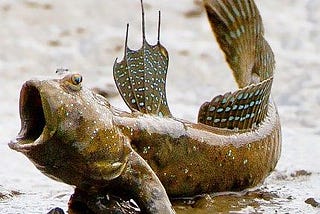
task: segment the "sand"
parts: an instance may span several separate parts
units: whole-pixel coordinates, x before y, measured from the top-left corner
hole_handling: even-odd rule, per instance
[[[84,84],[89,87],[108,87],[112,90],[116,90],[112,78],[112,66],[116,57],[122,58],[126,23],[130,22],[129,44],[130,48],[139,48],[141,42],[140,9],[138,0],[99,1],[71,0],[67,1],[59,0],[0,0],[0,102],[0,193],[7,193],[0,200],[0,213],[44,213],[56,206],[66,209],[68,199],[73,190],[70,186],[53,181],[40,173],[27,158],[9,149],[7,144],[17,133],[20,127],[18,103],[19,91],[24,81],[36,77],[55,76],[55,69],[63,67],[79,72],[84,76]],[[282,156],[274,172],[258,190],[275,195],[269,199],[252,199],[235,197],[236,206],[229,209],[242,213],[252,212],[307,213],[320,213],[320,208],[315,208],[304,202],[308,197],[320,202],[320,186],[320,119],[320,59],[320,0],[260,0],[256,2],[260,10],[265,25],[266,37],[276,56],[277,65],[273,87],[273,96],[277,104],[282,121],[283,137]],[[211,33],[205,14],[199,5],[199,1],[185,0],[169,1],[145,0],[147,33],[147,39],[152,43],[156,42],[158,9],[162,11],[161,43],[168,49],[170,57],[167,88],[168,100],[173,115],[179,118],[195,121],[201,104],[216,95],[236,88],[232,75]],[[113,105],[125,109],[125,105],[119,96],[109,100]],[[187,207],[176,209],[181,213],[196,212]],[[212,203],[218,209],[220,205]]]

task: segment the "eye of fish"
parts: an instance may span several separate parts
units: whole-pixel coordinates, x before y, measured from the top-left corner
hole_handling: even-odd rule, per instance
[[[82,81],[82,76],[79,74],[75,74],[71,76],[71,80],[72,84],[77,85],[79,85]]]

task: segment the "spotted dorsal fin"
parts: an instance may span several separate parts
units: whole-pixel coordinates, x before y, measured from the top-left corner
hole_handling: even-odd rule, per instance
[[[198,118],[198,122],[211,126],[222,128],[235,129],[249,129],[260,123],[264,118],[266,114],[269,101],[269,97],[271,89],[272,82],[272,78],[270,78],[258,84],[252,84],[233,93],[227,93],[223,95],[216,96],[211,102],[207,102],[202,105],[199,112]]]
[[[252,83],[257,83],[272,77],[275,63],[273,53],[270,47],[264,38],[264,28],[260,14],[253,0],[204,0],[204,5],[206,9],[209,21],[213,31],[221,48],[224,52],[228,63],[233,71],[234,76],[240,88],[244,87]]]
[[[158,34],[158,41],[156,45],[151,45],[146,41],[145,34],[145,30],[144,11],[142,2],[141,0],[142,14],[142,24],[143,46],[138,50],[133,50],[129,49],[127,44],[128,38],[128,29],[129,25],[127,25],[124,57],[122,61],[120,62],[115,61],[113,69],[114,80],[122,97],[128,106],[133,111],[137,111],[148,114],[154,114],[159,116],[170,117],[171,115],[167,102],[165,89],[168,64],[169,59],[167,50],[160,44],[160,11],[159,11]]]

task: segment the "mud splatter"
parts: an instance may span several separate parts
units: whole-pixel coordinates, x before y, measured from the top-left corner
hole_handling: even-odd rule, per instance
[[[50,4],[46,3],[40,3],[33,1],[26,1],[24,4],[28,7],[30,8],[37,9],[51,10],[54,7]]]
[[[311,206],[320,208],[320,203],[318,202],[313,198],[309,198],[305,200],[306,205],[307,204],[310,204]]]
[[[6,189],[0,185],[0,201],[3,200],[5,200],[13,197],[19,195],[23,194],[22,193],[16,190],[10,190]]]
[[[297,170],[299,171],[295,171],[295,172],[290,174],[291,177],[297,177],[306,176],[310,176],[312,173],[305,170]]]

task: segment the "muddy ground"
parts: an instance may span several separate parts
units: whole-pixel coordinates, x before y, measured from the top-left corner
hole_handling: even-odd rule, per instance
[[[6,144],[18,133],[20,126],[18,107],[19,90],[23,82],[34,77],[54,75],[57,68],[65,67],[83,74],[85,84],[89,87],[107,87],[112,91],[116,91],[112,77],[112,66],[116,57],[122,58],[126,23],[130,22],[130,30],[129,47],[139,49],[141,40],[140,25],[140,8],[138,0],[99,1],[71,0],[0,0],[0,158],[0,213],[44,213],[57,206],[65,209],[73,187],[51,180],[43,175],[22,155],[10,150]],[[191,205],[180,202],[174,207],[180,213],[204,213],[216,211],[238,213],[320,213],[319,203],[320,199],[320,95],[319,91],[320,87],[320,0],[258,0],[257,4],[265,24],[266,38],[275,52],[277,65],[273,87],[273,96],[278,106],[283,128],[283,139],[282,156],[275,170],[262,185],[248,192],[210,195]],[[161,42],[168,49],[170,56],[167,90],[169,104],[174,116],[195,121],[199,107],[205,101],[210,100],[213,96],[236,88],[233,78],[213,37],[201,6],[197,0],[145,0],[147,24],[147,38],[152,43],[156,43],[157,11],[162,10]],[[118,95],[109,101],[114,105],[126,109],[125,105]]]

